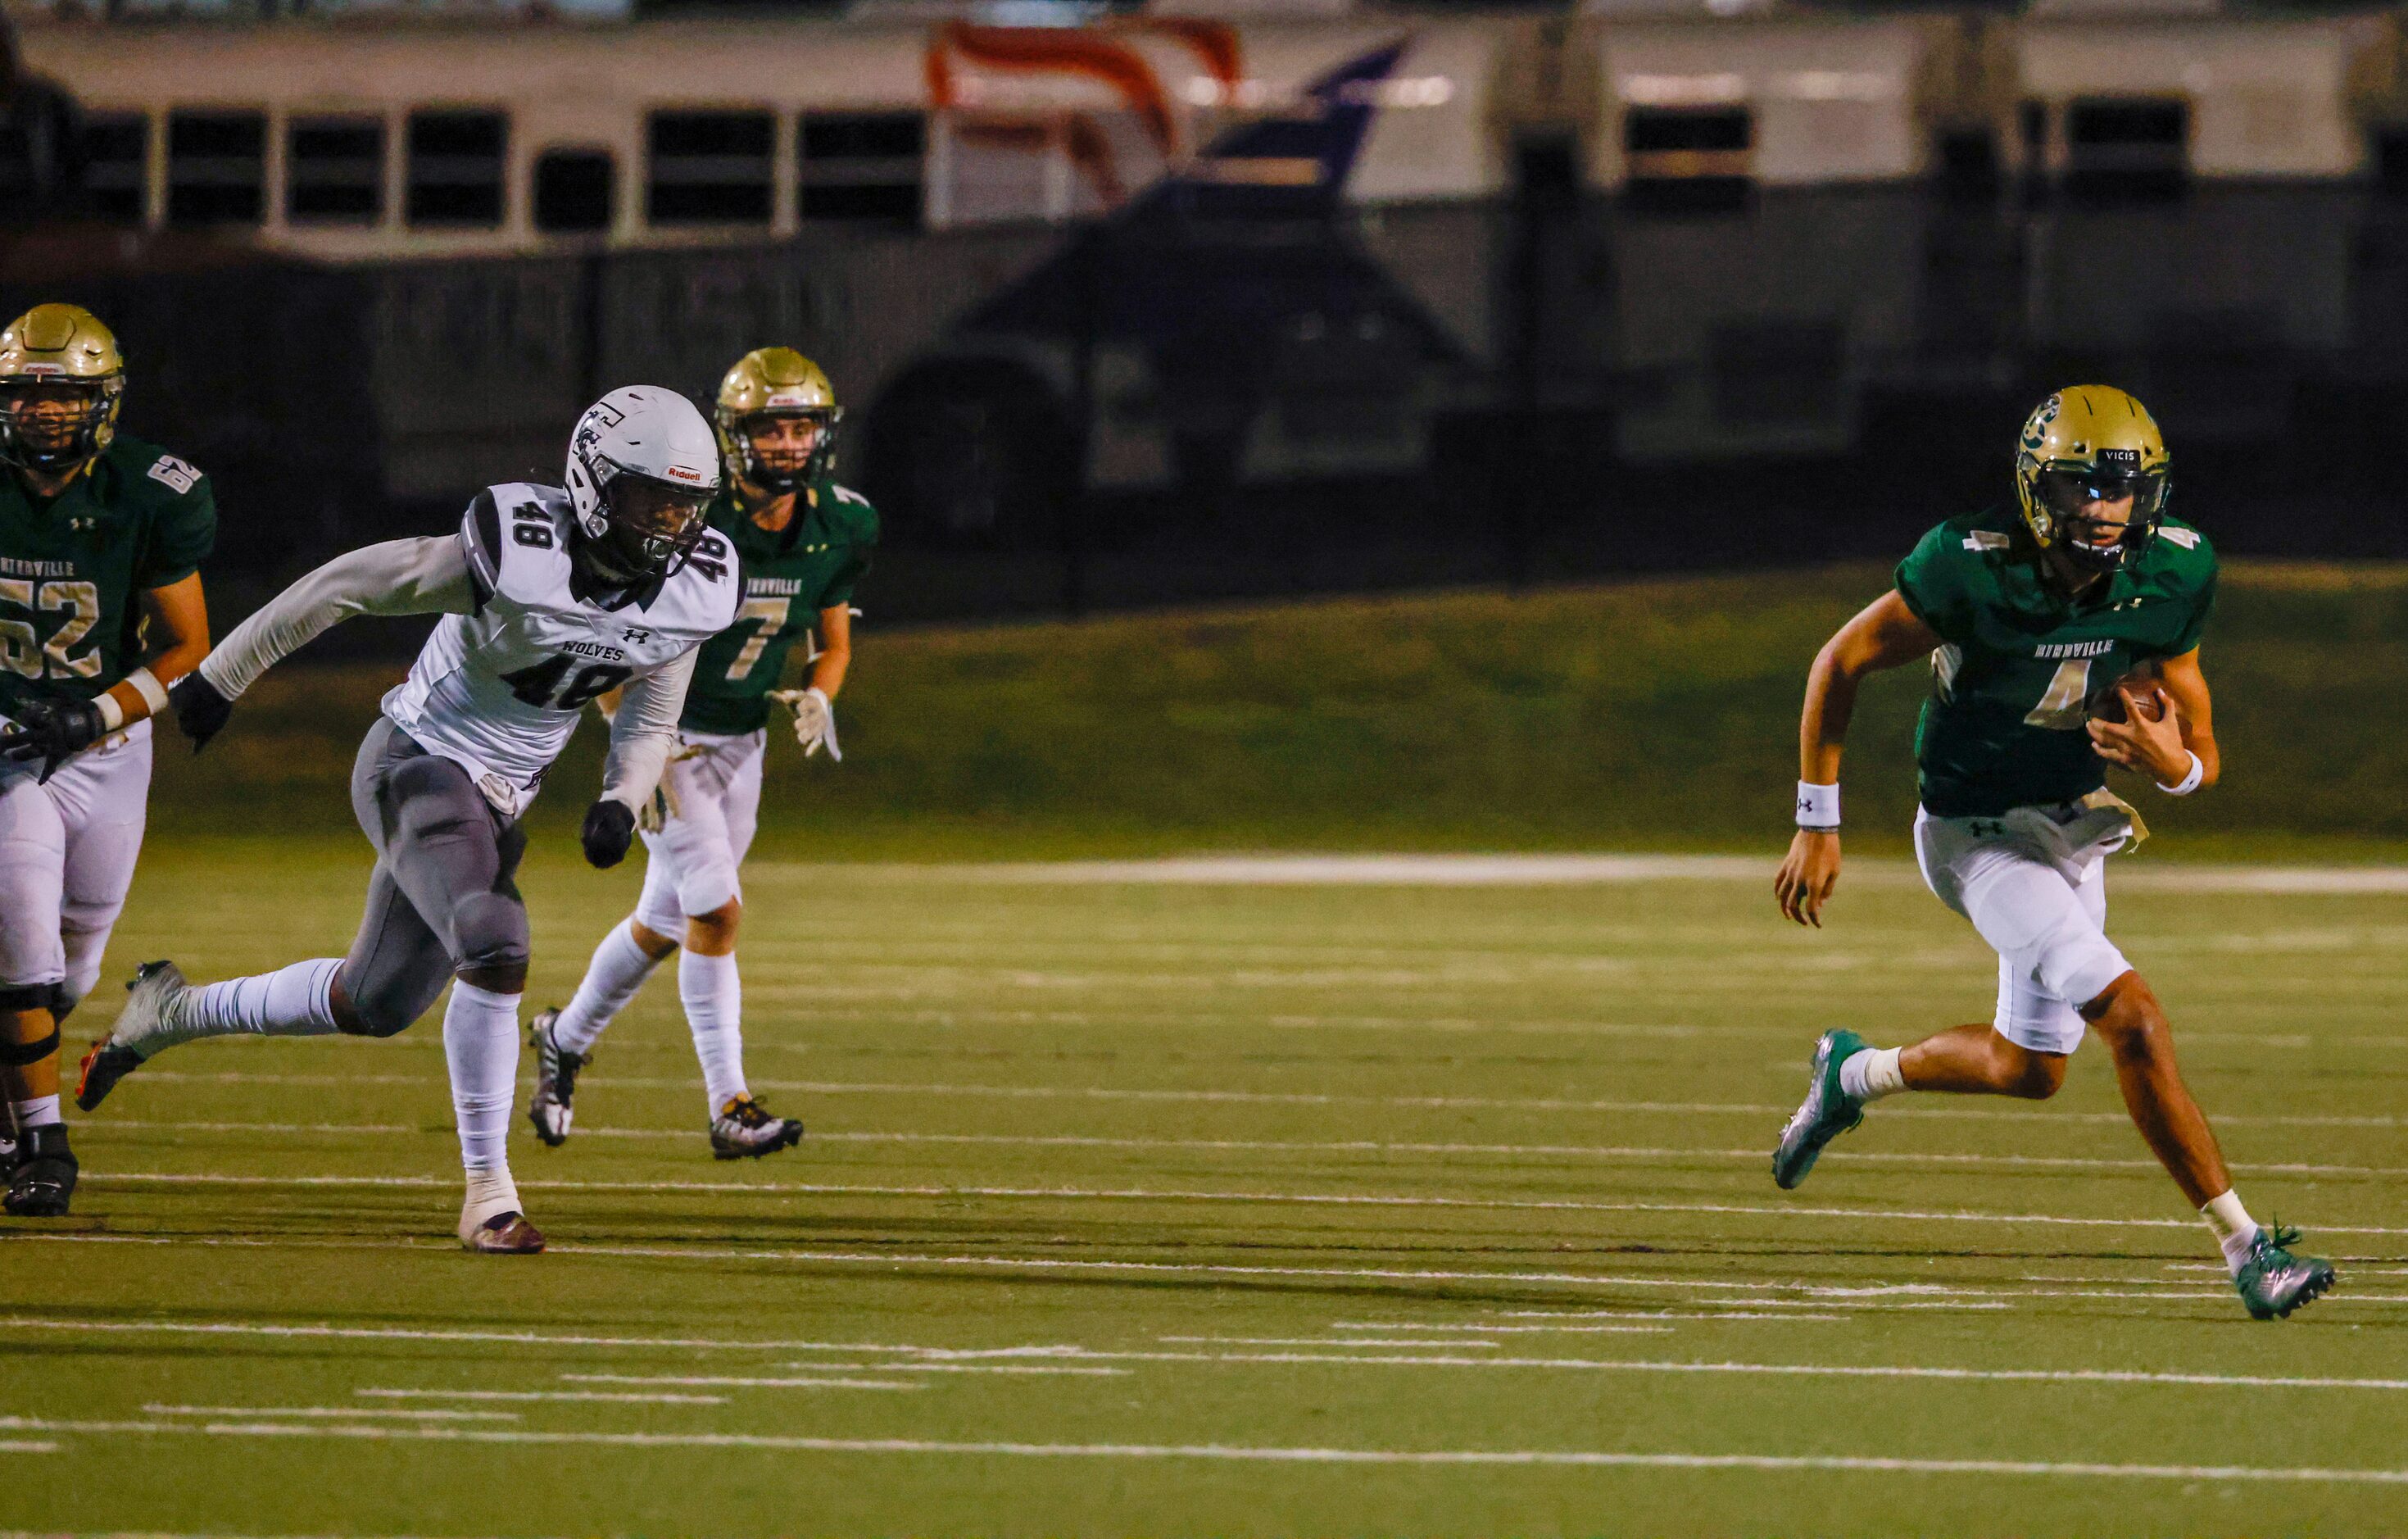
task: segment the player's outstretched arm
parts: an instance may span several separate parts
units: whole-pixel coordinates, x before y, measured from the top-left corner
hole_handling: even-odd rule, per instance
[[[1784,915],[1796,922],[1819,928],[1821,908],[1835,887],[1841,866],[1838,782],[1844,741],[1861,680],[1869,674],[1902,666],[1924,656],[1942,644],[1942,638],[1913,612],[1900,594],[1893,589],[1848,622],[1820,650],[1810,671],[1800,726],[1799,829],[1775,880],[1775,893]]]
[[[470,613],[477,600],[464,549],[455,535],[387,541],[346,554],[302,577],[229,634],[224,641],[168,692],[180,726],[198,749],[225,724],[233,702],[273,665],[342,620],[360,614]]]
[[[824,644],[810,659],[810,681],[805,688],[773,690],[767,697],[793,711],[796,737],[808,758],[824,746],[832,761],[841,761],[832,706],[848,674],[852,654],[850,625],[853,612],[848,602],[823,608],[819,619],[819,633]]]
[[[690,649],[666,667],[623,686],[610,720],[610,741],[605,762],[603,792],[590,807],[580,828],[580,841],[589,863],[602,870],[615,865],[625,856],[637,827],[638,812],[652,796],[666,766],[698,653]]]
[[[2150,775],[2164,790],[2184,795],[2215,784],[2220,776],[2220,754],[2214,735],[2211,694],[2195,649],[2157,664],[2155,686],[2143,692],[2119,683],[2126,720],[2120,723],[2094,719],[2087,724],[2096,753],[2121,767]]]

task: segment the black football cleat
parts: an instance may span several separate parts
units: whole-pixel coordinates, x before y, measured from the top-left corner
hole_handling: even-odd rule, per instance
[[[724,1160],[762,1157],[795,1145],[804,1134],[804,1126],[799,1120],[774,1116],[747,1095],[729,1098],[710,1123],[710,1133],[714,1158]]]
[[[53,1123],[28,1129],[21,1136],[16,1161],[0,1208],[14,1216],[56,1217],[67,1215],[80,1165],[69,1147],[66,1126]]]

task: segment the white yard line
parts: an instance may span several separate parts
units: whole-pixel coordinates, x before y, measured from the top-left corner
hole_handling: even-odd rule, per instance
[[[719,1405],[727,1403],[727,1397],[715,1395],[577,1390],[456,1390],[365,1387],[352,1391],[357,1396],[399,1399],[426,1399],[540,1402],[569,1402]]]
[[[903,1439],[834,1439],[776,1434],[506,1431],[452,1427],[378,1427],[327,1423],[288,1426],[253,1422],[222,1424],[0,1417],[0,1430],[107,1436],[167,1434],[627,1447],[724,1448],[772,1451],[937,1456],[1153,1460],[1349,1465],[1562,1466],[1601,1468],[1742,1469],[1770,1472],[1975,1474],[2217,1482],[2408,1485],[2408,1469],[2087,1462],[1872,1456],[1800,1456],[1560,1449],[1380,1449],[1217,1445],[1068,1444]]]
[[[1794,1104],[1623,1100],[1611,1099],[1391,1096],[1319,1092],[1127,1087],[838,1082],[755,1078],[751,1082],[755,1088],[802,1094],[1282,1105],[1363,1105],[1415,1110],[1487,1110],[1687,1115],[1786,1116]],[[427,1073],[404,1075],[203,1072],[145,1070],[144,1083],[175,1082],[249,1086],[351,1086],[366,1085],[425,1085],[441,1071],[431,1065]],[[1884,1106],[1881,1117],[1956,1118],[2027,1122],[2039,1126],[2071,1122],[2129,1126],[2126,1113],[1995,1108],[1971,1106]],[[2408,1128],[2407,1115],[2218,1114],[2218,1126]],[[619,1088],[692,1090],[692,1078],[588,1076],[580,1083]]]
[[[1319,1193],[1176,1189],[768,1182],[682,1181],[620,1182],[530,1179],[519,1184],[525,1190],[788,1195],[1051,1201],[1143,1201],[1596,1213],[1710,1214],[1788,1217],[1837,1217],[1863,1221],[1955,1222],[2114,1228],[2194,1229],[2193,1220],[2172,1218],[2100,1217],[1941,1210],[1846,1209],[1768,1204],[1647,1202],[1578,1199],[1476,1198],[1432,1194]],[[453,1178],[434,1176],[249,1175],[194,1172],[101,1172],[85,1178],[88,1182],[278,1187],[422,1188],[457,1185]],[[674,1250],[564,1244],[553,1247],[566,1253],[673,1255]],[[2408,1235],[2408,1228],[2323,1225],[2319,1234]]]
[[[60,1445],[53,1441],[15,1439],[0,1439],[0,1453],[45,1454],[59,1452]],[[0,1539],[57,1539],[56,1535],[41,1535],[0,1533]]]
[[[639,1375],[563,1373],[559,1375],[564,1382],[719,1388],[836,1388],[872,1390],[911,1391],[926,1388],[923,1384],[904,1381],[799,1376],[676,1375]],[[813,1373],[842,1371],[853,1365],[812,1364]],[[878,1364],[874,1372],[895,1372],[903,1365]],[[1103,1374],[1114,1372],[1105,1367],[1091,1371]]]
[[[150,1403],[141,1407],[146,1414],[212,1417],[289,1417],[388,1418],[424,1421],[491,1420],[510,1421],[520,1419],[517,1412],[434,1409],[405,1409],[347,1406],[321,1407],[286,1407],[206,1406]]]
[[[1165,1344],[1181,1345],[1282,1346],[1327,1348],[1334,1346],[1370,1349],[1419,1349],[1427,1345],[1428,1342],[1405,1340],[1312,1338],[1261,1338],[1234,1336],[1161,1335],[1155,1339]],[[1444,1345],[1454,1348],[1500,1349],[1500,1344],[1491,1341],[1448,1337]]]
[[[1368,854],[1211,855],[1124,860],[943,865],[872,864],[838,866],[754,861],[746,872],[770,881],[838,876],[843,880],[968,885],[1146,885],[1276,886],[1512,886],[1627,885],[1668,880],[1765,884],[1777,859],[1757,856],[1662,855],[1443,855],[1371,853]],[[2408,894],[2408,868],[2394,866],[2315,866],[2189,865],[2120,861],[2111,879],[2120,891],[2319,895]],[[1911,862],[1893,859],[1852,859],[1851,880],[1865,885],[1920,886],[1921,879]]]

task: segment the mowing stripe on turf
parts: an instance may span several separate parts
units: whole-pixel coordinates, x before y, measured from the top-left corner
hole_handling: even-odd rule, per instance
[[[1612,1201],[1600,1200],[1478,1198],[1416,1194],[1242,1192],[1203,1190],[767,1182],[686,1181],[620,1182],[532,1179],[519,1183],[523,1190],[745,1193],[773,1195],[965,1198],[977,1197],[1002,1200],[1206,1202],[1524,1211],[1690,1214],[2127,1228],[2196,1228],[2189,1219],[1994,1214],[1966,1211],[1815,1208],[1784,1205]],[[195,1172],[100,1172],[83,1177],[87,1183],[316,1187],[418,1188],[456,1185],[451,1178],[431,1176],[244,1175]],[[2321,1234],[2408,1235],[2408,1228],[2324,1225]],[[553,1248],[596,1254],[672,1254],[676,1252],[561,1244]]]
[[[1154,1459],[1283,1463],[1539,1466],[1754,1470],[1778,1472],[1989,1474],[2157,1480],[2408,1485],[2408,1469],[2159,1464],[1859,1456],[1800,1456],[1555,1449],[1382,1449],[1215,1445],[1063,1444],[906,1439],[842,1439],[760,1433],[619,1432],[314,1424],[145,1422],[0,1417],[0,1430],[101,1435],[155,1434],[633,1447],[705,1447],[791,1452],[1094,1459]]]

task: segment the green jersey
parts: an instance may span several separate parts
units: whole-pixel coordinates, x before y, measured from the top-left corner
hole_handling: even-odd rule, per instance
[[[122,435],[55,498],[33,496],[21,474],[0,467],[0,712],[15,700],[35,696],[92,699],[141,662],[142,593],[177,583],[195,572],[213,546],[215,502],[207,478],[188,464],[152,445]]]
[[[1933,654],[1934,688],[1923,710],[1916,739],[1921,802],[1935,817],[1998,816],[2014,807],[2075,799],[2103,786],[2105,767],[2085,728],[2095,701],[2141,663],[2186,654],[2198,647],[2213,602],[2216,575],[2215,553],[2199,531],[2169,518],[2145,550],[2076,604],[2044,584],[2018,516],[2009,509],[1953,519],[1929,531],[1897,569],[1897,585],[1907,606],[1946,643]]]
[[[709,510],[710,524],[734,544],[739,560],[743,595],[735,624],[701,646],[680,725],[688,731],[733,735],[760,730],[768,719],[767,693],[779,685],[790,649],[810,632],[822,610],[850,603],[878,538],[879,521],[869,502],[852,490],[824,479],[799,492],[794,516],[782,531],[766,531],[737,505],[732,489],[722,493]]]

